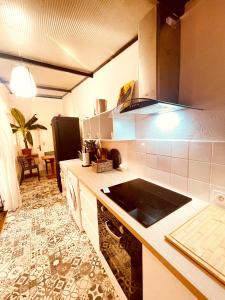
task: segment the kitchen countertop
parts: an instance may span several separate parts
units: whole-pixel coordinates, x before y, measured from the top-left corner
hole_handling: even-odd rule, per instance
[[[140,177],[127,170],[114,170],[109,172],[99,173],[95,173],[91,167],[86,168],[82,167],[80,159],[74,159],[60,162],[61,166],[69,170],[91,191],[119,220],[122,223],[155,255],[159,258],[161,262],[195,294],[198,299],[220,300],[225,299],[225,289],[224,285],[212,277],[204,270],[174,248],[172,245],[165,241],[165,235],[170,233],[185,222],[200,210],[209,204],[209,203],[195,199],[185,205],[151,226],[147,228],[145,228],[128,214],[121,208],[104,194],[100,190],[101,188],[110,186]],[[142,177],[144,179],[150,181],[150,179]],[[152,181],[157,184],[159,183]]]

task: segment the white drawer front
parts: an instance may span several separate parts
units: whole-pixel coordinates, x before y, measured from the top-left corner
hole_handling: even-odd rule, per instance
[[[85,196],[88,200],[89,198],[91,202],[92,199],[96,199],[95,195],[87,188],[80,182],[79,184],[80,190]]]
[[[82,213],[82,222],[83,228],[86,232],[91,242],[94,247],[96,252],[100,251],[99,250],[99,238],[98,227],[93,227],[92,222],[91,224],[88,218],[85,213]]]
[[[82,210],[82,214],[84,212],[87,217],[94,227],[97,227],[98,222],[97,211],[97,203],[96,199],[91,199],[91,201],[85,197],[83,193],[80,193],[80,198]]]

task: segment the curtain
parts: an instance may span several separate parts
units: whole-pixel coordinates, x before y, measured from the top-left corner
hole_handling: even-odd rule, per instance
[[[21,200],[19,186],[16,171],[16,166],[15,161],[16,163],[15,151],[12,131],[10,126],[8,114],[9,112],[3,94],[2,96],[0,92],[0,194],[3,201],[4,206],[4,210],[14,211],[21,206]]]

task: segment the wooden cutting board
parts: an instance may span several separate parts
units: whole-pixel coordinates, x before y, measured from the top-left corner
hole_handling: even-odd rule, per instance
[[[164,238],[170,242],[196,262],[209,272],[224,284],[225,284],[225,209],[215,206],[209,205],[171,233]]]

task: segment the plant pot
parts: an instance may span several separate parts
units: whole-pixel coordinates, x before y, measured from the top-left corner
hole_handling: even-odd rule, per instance
[[[31,154],[32,149],[28,148],[29,149],[26,148],[24,149],[22,149],[22,154],[26,156],[30,156]]]

